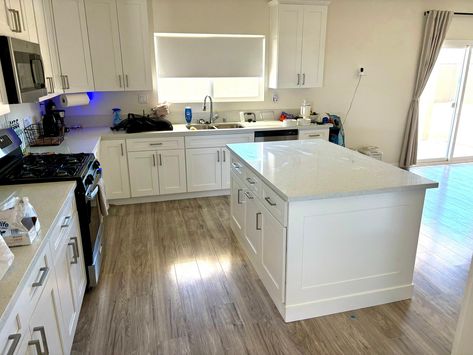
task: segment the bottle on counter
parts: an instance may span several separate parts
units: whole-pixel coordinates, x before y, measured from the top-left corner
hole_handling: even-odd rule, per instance
[[[119,108],[113,108],[112,111],[113,112],[112,117],[113,126],[116,126],[121,123],[121,109]]]
[[[185,115],[185,119],[188,125],[189,124],[192,122],[192,111],[191,107],[187,106],[186,106],[184,111]]]

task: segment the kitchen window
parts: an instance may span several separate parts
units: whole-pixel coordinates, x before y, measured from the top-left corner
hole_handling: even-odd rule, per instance
[[[206,95],[210,95],[218,102],[264,101],[264,72],[265,50],[265,37],[258,35],[229,35],[207,34],[171,34],[157,33],[155,37],[155,41],[158,94],[159,100],[180,103],[200,102]]]

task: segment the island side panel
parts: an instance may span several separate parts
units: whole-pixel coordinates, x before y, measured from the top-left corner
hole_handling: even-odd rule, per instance
[[[287,322],[372,306],[411,298],[413,290],[413,274],[425,193],[425,188],[395,192],[296,202],[290,202],[289,207],[287,249],[287,268],[285,318]]]

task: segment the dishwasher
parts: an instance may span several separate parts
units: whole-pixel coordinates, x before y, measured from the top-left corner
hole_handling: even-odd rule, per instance
[[[255,131],[255,137],[254,141],[256,142],[275,141],[298,140],[298,129],[287,129],[285,130],[271,130]]]

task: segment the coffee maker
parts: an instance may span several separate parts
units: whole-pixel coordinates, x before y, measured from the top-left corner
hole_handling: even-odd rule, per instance
[[[64,121],[65,115],[65,111],[57,109],[53,101],[49,100],[45,105],[45,113],[43,117],[42,121],[44,136],[49,137],[54,137],[63,136],[65,131],[65,125]]]

